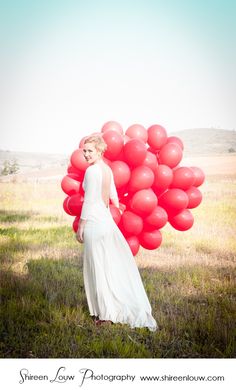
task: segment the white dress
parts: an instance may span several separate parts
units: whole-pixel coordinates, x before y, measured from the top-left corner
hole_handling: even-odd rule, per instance
[[[86,220],[84,231],[84,242],[83,265],[84,284],[90,315],[99,317],[100,320],[109,320],[115,323],[129,324],[131,328],[138,327],[147,327],[152,331],[157,330],[157,324],[151,313],[151,307],[144,288],[136,263],[129,246],[113,219],[109,209],[105,204],[102,197],[102,186],[103,174],[101,165],[95,163],[87,168],[83,184],[85,195],[81,216],[81,218]],[[111,173],[110,184],[110,198],[117,203],[118,199],[113,176],[111,169],[109,168]]]

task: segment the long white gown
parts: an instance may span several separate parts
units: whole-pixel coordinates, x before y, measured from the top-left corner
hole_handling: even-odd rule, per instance
[[[84,201],[82,209],[81,218],[86,220],[84,231],[84,242],[83,265],[84,284],[90,315],[99,317],[100,320],[109,320],[115,323],[129,324],[131,328],[140,327],[147,327],[152,331],[157,330],[157,324],[151,313],[151,307],[142,282],[137,265],[128,244],[113,219],[109,209],[105,204],[102,197],[103,172],[101,166],[95,163],[87,168],[83,184],[85,195]],[[118,202],[117,194],[111,169],[109,168],[111,173],[110,184],[110,199],[114,200]]]

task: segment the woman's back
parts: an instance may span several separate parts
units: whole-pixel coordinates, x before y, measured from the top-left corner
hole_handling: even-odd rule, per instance
[[[102,176],[101,191],[101,196],[104,203],[107,208],[109,205],[110,194],[111,182],[111,172],[110,168],[104,163],[102,161],[99,165],[101,169]]]
[[[81,215],[82,219],[105,222],[106,218],[111,216],[109,209],[109,200],[111,199],[113,204],[115,204],[118,208],[119,204],[117,194],[115,187],[111,168],[102,161],[93,165],[92,165],[87,169],[84,182],[83,183],[83,187],[85,191],[85,195],[83,209]]]

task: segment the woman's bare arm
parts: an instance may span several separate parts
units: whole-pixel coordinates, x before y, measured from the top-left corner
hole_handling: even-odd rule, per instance
[[[78,229],[76,235],[76,239],[81,243],[83,243],[84,239],[84,229],[86,222],[86,220],[82,219],[80,219],[79,222]]]

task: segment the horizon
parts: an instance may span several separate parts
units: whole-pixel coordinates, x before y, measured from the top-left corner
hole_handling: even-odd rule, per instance
[[[234,107],[234,98],[236,87],[236,54],[234,49],[236,45],[236,33],[234,22],[236,3],[218,0],[187,2],[183,0],[132,0],[126,1],[90,0],[86,2],[70,0],[64,2],[41,0],[10,1],[0,3],[0,32],[2,37],[0,71],[2,86],[0,93],[2,112],[0,119],[1,137],[1,149],[46,153],[68,153],[82,137],[95,131],[99,131],[104,123],[110,120],[117,120],[125,130],[136,122],[148,127],[156,122],[166,128],[168,134],[195,128],[236,129],[236,113]]]
[[[42,151],[24,150],[20,150],[4,149],[0,147],[0,152],[13,153],[19,153],[34,154],[38,154],[43,155],[41,154],[50,155],[58,155],[67,156],[73,153],[73,152],[76,148],[76,146],[75,145],[73,150],[73,148],[69,151],[65,152],[57,151],[46,151],[48,152]],[[210,130],[217,131],[236,132],[236,129],[227,129],[208,127],[210,128],[203,128],[182,129],[168,134],[166,135],[170,136],[174,135],[178,133],[185,132],[189,132],[197,130]],[[77,148],[80,140],[81,139],[79,139],[77,143]]]

